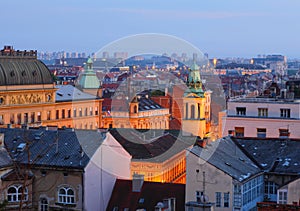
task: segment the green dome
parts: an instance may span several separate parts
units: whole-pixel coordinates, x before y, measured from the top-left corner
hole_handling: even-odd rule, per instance
[[[80,76],[79,85],[84,89],[98,89],[100,87],[100,83],[96,74],[93,70],[92,67],[93,62],[91,58],[89,58],[87,62],[87,63],[86,67],[84,71]]]
[[[189,89],[185,91],[185,95],[189,94],[187,93],[192,93],[196,94],[201,97],[205,96],[203,95],[204,93],[202,89],[202,84],[200,74],[200,69],[198,65],[194,62],[191,66],[188,78],[187,85]]]

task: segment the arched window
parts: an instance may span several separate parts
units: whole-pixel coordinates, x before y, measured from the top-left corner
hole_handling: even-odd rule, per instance
[[[48,211],[49,206],[48,201],[46,198],[41,198],[40,201],[40,211]]]
[[[14,186],[10,186],[7,191],[7,198],[8,202],[17,202],[21,201],[22,197],[22,191],[23,193],[23,197],[23,201],[27,201],[28,199],[28,189],[26,188],[24,189],[24,193],[23,190],[23,189],[22,185],[12,185]]]
[[[191,105],[191,119],[195,119],[195,106],[193,105]]]
[[[135,105],[134,108],[133,112],[135,113],[139,112],[137,110],[137,105]]]
[[[63,187],[58,190],[58,201],[59,203],[68,204],[75,204],[75,195],[73,189],[68,187]]]

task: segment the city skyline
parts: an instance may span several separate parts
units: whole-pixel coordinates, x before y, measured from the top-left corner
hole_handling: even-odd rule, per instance
[[[254,57],[259,54],[279,54],[286,55],[290,58],[300,58],[298,51],[300,44],[296,35],[300,32],[300,28],[294,24],[300,15],[297,11],[300,3],[289,0],[284,2],[280,1],[275,2],[269,0],[261,1],[241,2],[234,0],[224,2],[220,0],[208,2],[198,2],[189,0],[184,2],[176,0],[171,2],[151,1],[141,1],[132,0],[127,2],[117,1],[96,1],[84,2],[66,0],[62,1],[40,2],[36,0],[31,0],[24,2],[17,0],[0,2],[2,10],[2,17],[0,23],[5,29],[1,37],[1,45],[12,45],[17,49],[35,49],[39,51],[61,51],[96,52],[104,46],[118,39],[135,34],[148,33],[158,33],[167,34],[181,38],[191,43],[211,57]]]

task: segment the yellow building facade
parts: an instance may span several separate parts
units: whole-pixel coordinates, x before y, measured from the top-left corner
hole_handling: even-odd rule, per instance
[[[85,93],[72,86],[64,87],[55,85],[53,78],[48,68],[42,62],[38,60],[36,51],[15,51],[11,46],[6,46],[0,52],[0,126],[5,127],[9,126],[14,127],[21,127],[22,125],[33,126],[46,126],[48,125],[60,127],[70,127],[80,129],[96,129],[100,127],[101,122],[102,100],[96,96]]]

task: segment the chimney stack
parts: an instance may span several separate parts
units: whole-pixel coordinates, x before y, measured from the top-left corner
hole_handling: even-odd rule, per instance
[[[140,192],[143,185],[144,179],[144,175],[139,174],[135,174],[133,175],[132,184],[132,191],[135,192]]]

